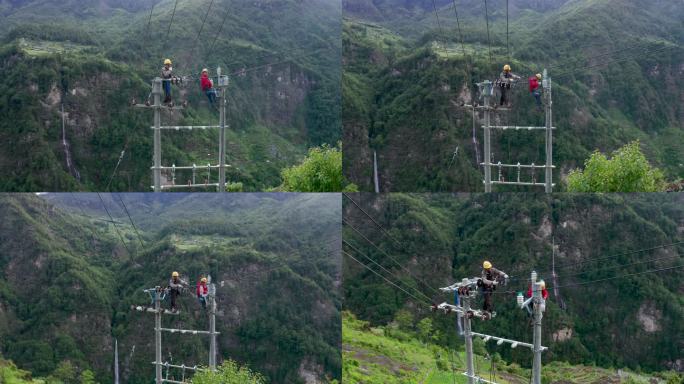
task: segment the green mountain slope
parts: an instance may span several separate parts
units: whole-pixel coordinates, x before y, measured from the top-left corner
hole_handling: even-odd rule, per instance
[[[301,160],[309,147],[325,143],[334,144],[340,139],[339,110],[339,42],[340,6],[330,1],[277,1],[257,3],[245,1],[180,1],[164,0],[160,2],[121,4],[117,2],[74,2],[34,1],[8,6],[1,12],[0,87],[4,96],[0,101],[0,121],[3,141],[0,171],[4,176],[1,189],[15,191],[58,190],[102,190],[109,184],[122,151],[126,151],[111,184],[113,190],[149,191],[152,154],[152,111],[130,108],[130,100],[145,101],[150,91],[149,80],[158,75],[163,58],[172,58],[177,75],[192,76],[187,84],[173,88],[176,101],[188,100],[190,107],[182,112],[164,113],[161,123],[169,125],[217,125],[218,113],[211,109],[199,89],[197,75],[205,66],[214,73],[219,66],[232,77],[228,98],[227,161],[231,166],[228,172],[230,181],[243,183],[246,190],[259,190],[280,185],[280,170]],[[203,165],[217,162],[217,132],[179,132],[167,131],[163,136],[162,160],[165,165]],[[177,183],[186,183],[191,174],[178,172]],[[62,103],[64,107],[64,126],[62,130]]]
[[[54,374],[61,362],[68,361],[79,371],[93,369],[99,382],[111,382],[113,377],[114,339],[118,340],[121,380],[130,383],[148,382],[155,372],[150,362],[154,355],[153,317],[130,310],[132,305],[145,305],[150,302],[143,289],[166,284],[171,271],[177,270],[192,283],[191,292],[180,299],[181,316],[164,319],[164,327],[206,330],[207,318],[192,294],[198,276],[209,273],[217,283],[217,300],[221,314],[217,319],[219,360],[231,358],[266,376],[271,382],[302,383],[314,379],[324,382],[340,378],[339,327],[340,298],[335,288],[341,279],[338,259],[340,202],[331,195],[226,195],[220,205],[217,198],[179,194],[154,198],[143,195],[122,195],[145,245],[140,245],[136,231],[121,214],[112,195],[102,195],[126,244],[125,249],[112,223],[102,221],[107,215],[91,208],[87,199],[82,205],[70,194],[56,194],[43,198],[27,195],[5,196],[0,200],[3,217],[7,218],[0,229],[0,272],[0,353],[38,378]],[[197,337],[164,335],[163,358],[178,363],[205,365],[208,360],[208,341]],[[313,215],[318,217],[315,228],[304,223]],[[156,215],[156,222],[137,219],[147,215]],[[180,372],[171,372],[169,377],[180,378]]]
[[[435,344],[418,335],[414,329],[400,329],[396,322],[384,327],[372,327],[366,322],[357,319],[346,311],[343,315],[343,358],[345,383],[412,383],[435,384],[467,383],[467,378],[461,374],[465,371],[465,355],[462,345],[458,347],[458,351]],[[542,378],[543,383],[554,384],[645,383],[676,383],[683,378],[672,372],[661,373],[654,376],[635,373],[623,370],[618,371],[588,366],[575,366],[564,363],[554,362],[543,367]],[[488,354],[481,340],[474,341],[476,375],[501,384],[529,384],[530,371],[515,364],[508,364],[496,353]]]
[[[683,271],[678,269],[615,279],[611,277],[682,265],[681,231],[684,226],[681,195],[647,194],[619,196],[577,195],[554,196],[519,194],[456,196],[444,194],[380,196],[357,194],[351,196],[397,240],[398,244],[383,235],[352,203],[345,204],[345,219],[383,250],[378,250],[348,227],[344,229],[344,239],[392,272],[391,280],[401,282],[403,288],[414,287],[428,296],[422,301],[453,302],[453,297],[430,290],[449,285],[464,277],[479,276],[482,260],[488,260],[512,276],[512,283],[493,299],[499,316],[489,322],[476,322],[477,330],[526,342],[532,339],[525,313],[515,307],[515,292],[528,290],[525,281],[532,269],[537,270],[550,286],[558,287],[557,292],[551,291],[544,320],[543,343],[551,349],[543,355],[545,362],[557,361],[606,367],[652,370],[680,369],[683,329],[680,319],[684,310],[681,294]],[[345,308],[375,327],[395,320],[399,309],[409,310],[418,319],[426,316],[430,304],[407,296],[350,259],[344,258]],[[432,321],[440,332],[439,345],[452,345],[455,341],[453,317],[435,316]],[[504,359],[529,367],[530,357],[525,350],[491,347],[489,353],[498,352]],[[673,242],[678,244],[638,253],[630,252]],[[553,249],[555,249],[556,281],[551,278]],[[351,247],[348,252],[366,263],[371,263]],[[411,271],[413,278],[391,260],[390,256]],[[591,259],[611,257],[594,263]],[[587,282],[608,279],[591,285]]]
[[[554,82],[554,124],[558,127],[554,142],[555,180],[561,179],[573,168],[580,166],[593,150],[611,151],[635,139],[641,140],[650,161],[665,170],[669,179],[682,178],[682,91],[675,86],[684,55],[681,45],[684,34],[680,21],[684,11],[675,1],[660,1],[657,5],[625,0],[616,8],[614,2],[580,0],[539,6],[539,1],[512,5],[510,15],[510,61],[507,56],[505,3],[500,0],[489,5],[491,34],[488,39],[482,3],[462,2],[458,4],[464,45],[460,40],[453,11],[448,4],[440,4],[439,13],[442,29],[438,28],[432,8],[415,8],[411,15],[403,15],[400,8],[387,7],[388,16],[376,20],[362,12],[346,9],[343,33],[344,66],[343,75],[345,150],[362,160],[345,162],[345,173],[350,180],[367,191],[372,188],[372,155],[377,152],[381,191],[477,191],[482,189],[473,141],[473,119],[471,111],[458,107],[462,102],[469,103],[476,89],[473,83],[497,77],[504,62],[510,62],[517,73],[523,75],[523,84],[513,92],[514,111],[495,113],[494,123],[506,125],[543,125],[543,114],[536,112],[525,79],[547,67]],[[493,143],[494,163],[544,163],[543,136],[525,132],[494,133]],[[480,162],[482,157],[481,121],[478,117],[475,129]],[[506,179],[515,179],[515,174],[503,172]],[[524,180],[531,179],[532,174],[522,174]],[[488,40],[492,43],[490,62]]]

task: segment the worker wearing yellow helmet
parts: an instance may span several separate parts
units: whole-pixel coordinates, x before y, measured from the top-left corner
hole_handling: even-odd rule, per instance
[[[164,60],[164,65],[161,72],[162,83],[165,95],[164,103],[171,103],[171,80],[173,76],[172,61],[168,58]]]
[[[209,280],[205,277],[201,277],[199,282],[197,283],[196,292],[197,297],[199,302],[203,309],[206,309],[207,300],[208,292],[209,292],[207,284]]]
[[[483,310],[487,312],[493,313],[493,306],[491,302],[491,297],[495,287],[499,284],[506,284],[508,279],[508,275],[502,271],[495,269],[490,261],[484,261],[480,280],[484,298]]]
[[[168,287],[171,300],[171,312],[177,312],[176,298],[181,294],[183,289],[188,286],[188,283],[180,278],[180,274],[176,271],[171,273],[171,278],[169,281],[169,285]]]
[[[500,105],[509,107],[511,106],[509,94],[510,93],[510,89],[516,80],[520,79],[520,77],[512,73],[510,64],[505,64],[503,70],[500,75],[498,83],[501,93]]]

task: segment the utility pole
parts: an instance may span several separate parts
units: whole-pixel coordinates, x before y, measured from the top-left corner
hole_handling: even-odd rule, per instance
[[[219,95],[221,107],[220,108],[220,116],[219,161],[219,192],[225,192],[226,188],[225,163],[225,139],[226,117],[226,105],[227,101],[226,94],[226,89],[229,84],[227,76],[222,76],[220,67],[217,68],[218,81]]]
[[[546,193],[553,193],[553,168],[554,170],[552,147],[553,139],[552,110],[551,82],[544,69],[543,83],[545,106],[545,123],[544,127],[532,126],[496,126],[491,124],[491,111],[508,111],[508,108],[497,108],[490,103],[494,93],[493,89],[495,84],[488,80],[477,84],[484,104],[480,107],[474,103],[470,105],[463,104],[462,107],[472,108],[474,113],[475,109],[483,111],[484,119],[483,131],[484,139],[484,159],[480,165],[484,167],[484,188],[486,193],[492,192],[492,185],[539,186],[543,186]],[[500,130],[504,132],[509,130],[540,131],[545,131],[545,144],[546,160],[545,165],[525,164],[506,164],[499,161],[494,163],[492,158],[491,145],[491,129]],[[512,180],[505,180],[503,169],[515,169],[516,177]],[[536,180],[536,170],[545,170],[545,178],[543,183]],[[531,180],[526,181],[520,177],[523,170],[531,170]],[[497,179],[492,178],[492,167],[497,167],[498,175]],[[475,114],[472,119],[475,120]]]
[[[542,351],[541,346],[542,329],[541,326],[545,304],[542,295],[542,291],[541,282],[537,281],[537,275],[534,271],[531,276],[534,289],[533,290],[533,304],[534,328],[533,341],[534,347],[533,351],[534,355],[533,366],[533,384],[541,384],[541,355]]]
[[[155,361],[151,364],[155,364],[155,384],[173,383],[174,384],[190,384],[185,379],[186,370],[195,372],[204,370],[196,365],[174,364],[162,361],[162,332],[168,332],[172,334],[205,335],[210,335],[209,369],[215,372],[217,355],[216,341],[217,335],[215,318],[217,306],[215,298],[215,285],[211,283],[211,289],[212,293],[209,296],[209,331],[166,328],[162,327],[162,315],[180,315],[180,311],[174,311],[166,310],[161,308],[161,301],[165,299],[167,291],[159,286],[149,289],[144,290],[150,297],[152,301],[152,307],[132,306],[131,309],[140,312],[154,313],[155,317]],[[171,368],[182,370],[182,377],[181,381],[168,379],[168,369]],[[163,377],[163,368],[167,368],[167,378]]]
[[[374,181],[375,193],[379,193],[380,192],[379,185],[379,179],[377,165],[377,155],[375,150],[373,155],[374,159],[374,169],[373,167],[374,173]]]
[[[551,193],[553,188],[552,177],[553,164],[552,163],[552,146],[553,138],[552,129],[553,131],[552,122],[552,107],[551,84],[551,79],[548,77],[546,68],[545,70],[544,68],[542,85],[544,90],[545,104],[545,117],[546,139],[546,152],[545,185],[545,193]]]
[[[484,176],[485,192],[488,193],[492,192],[491,167],[491,150],[490,111],[490,99],[493,93],[493,84],[488,80],[482,83],[482,93],[484,101],[484,147]]]
[[[538,330],[535,322],[534,338],[533,344],[526,343],[496,336],[473,332],[471,319],[476,318],[485,321],[491,319],[491,313],[471,308],[471,300],[479,295],[478,278],[464,278],[461,282],[439,289],[444,292],[456,292],[460,299],[460,306],[443,303],[432,307],[431,309],[441,311],[446,314],[453,313],[463,317],[466,359],[466,370],[463,374],[467,379],[467,384],[478,384],[482,383],[497,384],[477,376],[474,370],[474,356],[472,344],[473,336],[481,337],[485,343],[491,340],[496,341],[497,345],[510,344],[511,348],[524,347],[529,348],[534,352],[533,373],[537,370],[537,377],[540,378],[541,364],[541,352],[549,348],[541,346],[541,312],[543,312],[543,300],[536,307],[539,312],[539,317],[535,317],[535,321],[538,319]],[[535,297],[541,298],[541,284],[536,281],[536,273],[533,272],[535,287]],[[521,308],[533,298],[524,303],[520,294],[517,299]],[[533,384],[541,384],[541,381],[534,381]]]
[[[162,81],[169,81],[175,84],[182,84],[186,79],[179,77],[175,77],[169,80],[163,80],[158,77],[153,79],[151,92],[153,103],[147,102],[143,104],[137,104],[134,99],[131,104],[139,108],[151,108],[154,112],[154,119],[152,128],[154,132],[154,142],[153,164],[151,168],[153,172],[153,184],[152,188],[156,193],[171,189],[192,188],[215,188],[222,193],[226,188],[225,135],[226,125],[226,89],[229,85],[229,78],[225,75],[220,75],[220,66],[218,70],[217,86],[219,90],[217,96],[220,101],[219,116],[219,125],[193,126],[161,126],[161,111],[166,110],[170,111],[183,110],[183,106],[169,106],[161,104],[162,86]],[[167,130],[171,131],[212,129],[219,128],[218,154],[219,160],[217,165],[198,166],[194,164],[190,166],[163,166],[161,151],[161,130]],[[176,171],[192,171],[192,176],[184,183],[176,184]],[[171,184],[162,183],[162,171],[171,172]],[[211,183],[211,169],[218,169],[218,183]],[[204,184],[197,181],[198,172],[206,170],[206,178]]]
[[[153,171],[154,177],[154,192],[161,192],[161,110],[162,78],[155,78],[153,81],[152,89],[154,113],[154,167]]]

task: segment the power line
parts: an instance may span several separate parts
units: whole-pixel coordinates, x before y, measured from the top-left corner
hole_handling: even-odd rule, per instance
[[[178,0],[176,0],[174,4],[174,6],[171,19],[169,24],[164,42],[164,48],[167,46],[170,30],[174,20],[177,6],[178,2]]]
[[[671,259],[680,256],[678,255],[670,255],[668,256],[651,259],[644,260],[636,262],[626,264],[622,264],[615,266],[601,268],[589,270],[567,275],[564,275],[564,278],[570,277],[577,276],[593,272],[603,271],[623,268],[631,266],[649,263],[659,261]]]
[[[629,255],[646,252],[654,250],[673,246],[677,245],[684,244],[684,240],[676,242],[654,246],[649,248],[640,249],[621,253],[608,256],[575,262],[560,265],[556,265],[556,268],[566,268],[574,266],[578,264],[587,263],[591,263],[616,258],[622,256]]]
[[[134,222],[127,209],[126,205],[121,196],[121,194],[116,194],[119,199],[120,200],[125,212],[129,219],[134,230],[137,235],[138,238],[142,248],[144,245],[140,234]]]
[[[448,58],[448,53],[446,45],[447,45],[446,41],[446,37],[443,31],[438,13],[435,1],[436,0],[432,0],[433,9],[435,14],[439,30],[439,32],[442,37],[443,42],[443,46],[445,53],[446,58]]]
[[[492,65],[492,59],[491,46],[490,31],[488,17],[488,11],[487,0],[484,0],[485,13],[487,33],[488,44],[489,52],[489,60],[490,68]]]
[[[128,139],[127,139],[119,157],[116,165],[112,173],[106,186],[105,191],[109,192],[110,190],[110,186],[115,176],[119,166],[121,163],[125,154],[125,152],[127,148],[128,143]]]
[[[150,34],[151,19],[153,14],[153,10],[154,10],[156,4],[153,2],[151,7],[150,10],[147,27],[146,26],[145,35],[146,37],[143,42],[143,51],[145,51],[149,41],[151,41]]]
[[[345,255],[349,257],[367,269],[383,279],[393,286],[399,289],[403,292],[405,293],[419,302],[424,303],[431,305],[432,303],[422,300],[410,293],[405,290],[388,279],[369,267],[365,264],[361,262],[350,254],[346,252],[344,250],[341,252]]]
[[[106,206],[105,202],[100,194],[100,192],[96,192],[96,193],[100,200],[104,209],[111,221],[123,245],[130,256],[132,254],[131,253],[122,236],[114,220]]]
[[[658,269],[645,271],[634,273],[616,276],[584,282],[567,284],[558,286],[555,286],[555,288],[560,288],[576,286],[590,284],[598,282],[602,282],[616,279],[646,274],[659,272],[681,268],[684,268],[684,264],[676,266]],[[553,286],[549,288],[554,288]]]
[[[198,41],[202,32],[206,21],[212,7],[214,0],[211,0],[211,1],[206,13],[201,26],[197,35],[196,40],[197,41]]]
[[[390,271],[367,255],[362,252],[351,244],[345,240],[342,242],[354,250],[356,253],[361,255],[368,260],[382,269],[382,270],[391,275],[400,281],[401,281],[401,277],[398,276]],[[432,301],[432,299],[426,295],[421,291],[414,287],[409,287],[430,301]]]
[[[219,28],[211,45],[209,50],[212,51],[213,51],[215,44],[218,38],[221,33],[228,15],[228,7],[226,7],[222,21]]]
[[[506,37],[507,53],[508,59],[510,62],[511,58],[509,46],[509,0],[506,0]]]
[[[413,275],[410,270],[400,263],[394,258],[380,248],[374,243],[354,227],[348,223],[344,218],[342,222],[353,230],[365,240],[375,247],[377,249],[396,264],[402,269],[408,273],[411,277],[420,282],[434,292],[439,293],[439,291],[429,285],[424,281],[416,276]]]

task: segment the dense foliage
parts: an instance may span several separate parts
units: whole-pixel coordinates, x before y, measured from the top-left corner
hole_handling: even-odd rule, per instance
[[[339,325],[340,294],[333,288],[339,284],[339,197],[329,194],[280,194],[169,194],[101,195],[116,224],[101,220],[108,217],[97,194],[7,195],[0,197],[0,332],[0,353],[36,377],[57,378],[66,384],[89,380],[89,370],[97,382],[113,382],[114,339],[118,340],[121,381],[133,384],[148,382],[155,372],[150,362],[154,355],[153,318],[147,314],[131,310],[131,306],[147,305],[150,298],[141,290],[168,283],[170,271],[178,271],[191,284],[190,291],[180,297],[180,315],[162,319],[166,328],[207,329],[207,317],[194,296],[194,285],[200,276],[210,274],[217,285],[219,362],[228,358],[245,365],[271,382],[302,384],[306,375],[325,382],[340,378]],[[207,365],[209,343],[202,337],[164,335],[164,358],[175,363]],[[125,202],[136,228],[131,225],[121,203]],[[171,370],[169,378],[180,378],[182,372]]]
[[[175,74],[189,76],[183,84],[172,88],[176,103],[186,99],[190,106],[181,112],[163,113],[162,125],[217,125],[218,112],[210,107],[196,80],[200,68],[208,67],[214,75],[218,66],[232,78],[228,90],[227,177],[230,182],[242,184],[245,191],[265,190],[282,184],[281,170],[298,162],[310,147],[336,143],[341,139],[339,76],[339,41],[340,5],[330,1],[305,4],[295,0],[285,0],[261,4],[247,1],[215,2],[182,2],[178,5],[172,28],[168,29],[175,0],[122,3],[32,1],[3,3],[0,7],[0,156],[0,190],[13,191],[105,190],[148,191],[151,185],[152,137],[152,111],[129,106],[130,101],[144,102],[150,92],[149,80],[157,75],[164,57],[173,58]],[[185,132],[164,131],[162,143],[162,160],[165,166],[217,163],[217,134],[216,130]],[[203,181],[215,181],[218,172],[199,171],[197,177]],[[176,182],[184,184],[193,176],[189,170],[176,173]],[[62,105],[65,119],[62,129]]]
[[[346,2],[343,29],[343,119],[346,152],[352,157],[345,164],[344,174],[363,191],[373,191],[372,157],[377,152],[381,191],[482,191],[481,165],[483,158],[482,116],[473,118],[472,110],[460,107],[462,103],[481,102],[475,83],[496,78],[507,61],[512,65],[514,73],[523,76],[520,84],[512,90],[513,109],[508,112],[493,112],[493,122],[498,125],[537,126],[544,124],[544,114],[536,109],[527,88],[527,78],[547,68],[553,81],[554,165],[554,179],[562,190],[561,180],[595,151],[610,152],[638,139],[649,161],[663,170],[665,177],[671,180],[684,176],[681,165],[684,154],[682,120],[681,88],[674,86],[684,57],[682,46],[684,8],[675,0],[651,2],[628,0],[616,8],[611,1],[518,1],[511,5],[509,46],[506,35],[506,2],[493,0],[489,7],[490,37],[486,30],[482,1],[465,0],[458,4],[462,42],[450,0],[436,2],[441,23],[438,27],[431,3],[396,0],[355,0]],[[493,163],[543,164],[545,159],[544,137],[540,132],[510,131],[493,133],[492,143]],[[521,181],[542,180],[543,175],[523,172]],[[517,179],[516,171],[503,169],[502,176],[507,180]],[[497,187],[498,190],[517,190],[510,187]]]
[[[310,149],[307,157],[303,160],[302,164],[291,167],[282,171],[283,181],[283,185],[279,188],[283,191],[294,192],[338,192],[343,191],[352,192],[356,191],[356,187],[346,182],[342,173],[342,154],[341,145],[337,148],[325,146]]]
[[[551,348],[544,355],[545,361],[566,361],[570,363],[649,370],[670,370],[681,353],[684,327],[679,319],[684,315],[684,300],[679,293],[682,277],[682,268],[647,274],[638,273],[682,265],[681,227],[684,222],[683,197],[679,194],[637,194],[615,195],[575,194],[554,195],[509,194],[458,196],[444,194],[379,196],[368,194],[351,194],[352,198],[388,231],[393,240],[376,228],[372,222],[350,202],[345,203],[344,239],[359,251],[349,247],[345,250],[380,273],[380,268],[363,257],[364,253],[392,273],[382,273],[416,297],[411,297],[348,258],[344,259],[344,283],[345,308],[372,325],[385,325],[400,318],[401,310],[411,311],[410,323],[415,330],[433,302],[453,302],[454,298],[436,290],[464,277],[479,276],[482,261],[487,259],[513,277],[511,285],[503,290],[514,294],[495,294],[494,303],[498,316],[492,321],[475,323],[476,330],[524,341],[531,340],[526,314],[515,306],[515,292],[527,290],[525,280],[532,269],[537,270],[550,286],[558,286],[558,291],[551,290],[544,321],[543,342]],[[432,328],[440,331],[438,343],[445,346],[458,343],[452,316],[432,316]],[[529,355],[523,350],[489,346],[489,353],[497,352],[506,360],[529,366]],[[373,247],[348,225],[357,229],[380,248]],[[567,340],[557,339],[563,329],[572,333]],[[552,256],[555,256],[556,282],[551,275]],[[640,252],[635,251],[672,243],[676,244]],[[637,275],[621,278],[611,278],[633,273]],[[587,282],[608,279],[595,284]]]
[[[260,374],[252,372],[250,369],[240,365],[233,361],[228,360],[221,365],[216,372],[208,371],[203,371],[193,376],[192,383],[195,384],[264,384],[267,382]]]
[[[633,142],[615,151],[610,159],[600,152],[596,152],[585,162],[585,170],[578,169],[570,172],[567,183],[569,192],[653,192],[662,191],[665,185],[661,171],[652,167],[644,155],[640,150],[638,142]]]

